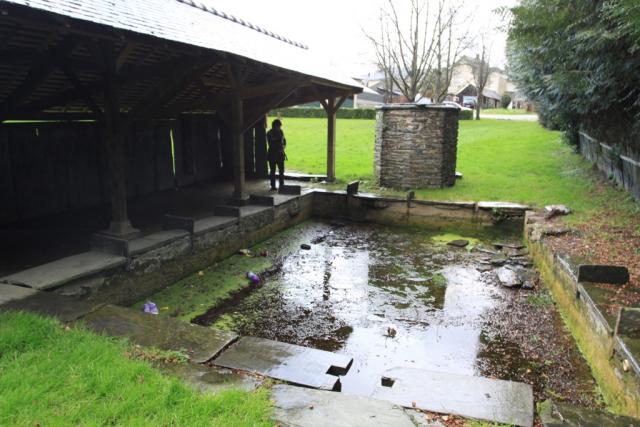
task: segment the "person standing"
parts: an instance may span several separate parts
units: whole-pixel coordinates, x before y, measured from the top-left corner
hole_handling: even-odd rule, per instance
[[[279,176],[279,187],[284,186],[284,163],[287,158],[285,153],[286,141],[282,129],[282,122],[278,119],[273,120],[271,129],[267,132],[268,150],[268,158],[270,173],[270,179],[271,191],[276,190],[275,180],[276,168],[278,168]]]

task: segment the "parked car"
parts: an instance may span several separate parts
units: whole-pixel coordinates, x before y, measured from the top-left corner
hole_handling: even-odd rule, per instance
[[[461,110],[472,110],[472,108],[465,107],[454,101],[443,101],[443,104],[448,105],[454,106],[460,109]]]
[[[475,96],[463,96],[463,100],[462,105],[469,108],[474,109],[476,106],[477,101],[477,97]]]

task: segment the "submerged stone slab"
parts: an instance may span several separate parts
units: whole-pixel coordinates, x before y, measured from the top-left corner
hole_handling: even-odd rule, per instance
[[[627,268],[623,266],[603,265],[580,265],[578,268],[578,281],[583,282],[603,283],[614,284],[626,284],[629,280],[629,273]]]
[[[410,427],[416,426],[402,408],[391,403],[367,397],[346,395],[341,393],[308,389],[287,385],[277,385],[272,388],[272,398],[274,402],[274,419],[279,425],[315,427],[354,426],[368,427],[379,426]]]
[[[212,359],[239,337],[233,332],[217,330],[196,325],[172,318],[164,318],[122,307],[108,305],[86,316],[83,320],[87,327],[97,332],[113,336],[124,337],[139,345],[156,347],[164,350],[187,351],[191,360],[196,363],[202,363]]]
[[[23,299],[29,296],[33,295],[38,292],[34,289],[17,286],[5,284],[0,284],[0,305],[1,305],[10,301]]]
[[[384,386],[380,386],[373,392],[372,397],[388,401],[408,408],[415,407],[423,410],[456,415],[493,422],[532,427],[534,412],[532,387],[528,384],[499,380],[407,368],[394,368],[384,373]]]
[[[589,426],[608,427],[640,427],[640,420],[628,417],[620,416],[605,412],[591,410],[591,409],[548,401],[544,401],[539,406],[540,410],[539,413],[542,424],[546,427],[585,427]]]
[[[300,346],[254,337],[243,337],[213,361],[214,365],[232,369],[236,369],[259,373],[259,374],[298,385],[327,390],[339,389],[339,379],[336,375],[345,375],[352,364],[352,358],[347,356]]]
[[[123,266],[126,262],[126,258],[101,252],[91,251],[64,258],[10,275],[0,278],[0,282],[25,286],[40,290],[54,288],[77,279],[90,276],[101,272]]]
[[[222,369],[201,364],[189,363],[171,365],[161,364],[160,369],[165,373],[176,376],[184,381],[193,385],[201,392],[217,393],[229,389],[239,389],[249,391],[255,390],[262,382],[262,380],[253,376],[240,372],[227,369]]]
[[[54,317],[63,322],[70,322],[78,319],[99,308],[103,304],[96,304],[85,301],[80,301],[72,297],[64,296],[51,292],[41,292],[30,290],[34,293],[23,298],[11,300],[5,303],[0,303],[0,311],[7,311],[11,310],[18,311],[26,311],[48,316]]]

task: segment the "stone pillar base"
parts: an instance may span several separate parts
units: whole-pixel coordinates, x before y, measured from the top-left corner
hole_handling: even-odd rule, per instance
[[[129,220],[123,221],[111,221],[109,228],[105,230],[100,231],[99,233],[107,236],[114,237],[127,240],[136,238],[140,236],[141,234],[140,230],[134,228]]]

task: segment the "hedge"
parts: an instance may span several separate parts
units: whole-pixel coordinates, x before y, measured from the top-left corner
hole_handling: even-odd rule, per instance
[[[270,115],[283,117],[326,118],[326,113],[323,108],[303,107],[298,107],[296,108],[283,108],[274,110],[270,112]],[[352,108],[344,108],[338,110],[336,114],[337,118],[346,119],[375,119],[376,110],[372,109]]]
[[[473,116],[474,112],[473,110],[460,110],[459,115],[459,120],[473,120]]]
[[[270,112],[269,116],[276,116],[292,118],[326,118],[326,113],[323,108],[305,107],[295,107],[293,108],[283,108],[274,110]],[[376,111],[375,109],[351,108],[344,108],[337,111],[337,118],[346,119],[375,119]],[[459,114],[459,120],[473,120],[473,110],[461,110]]]

